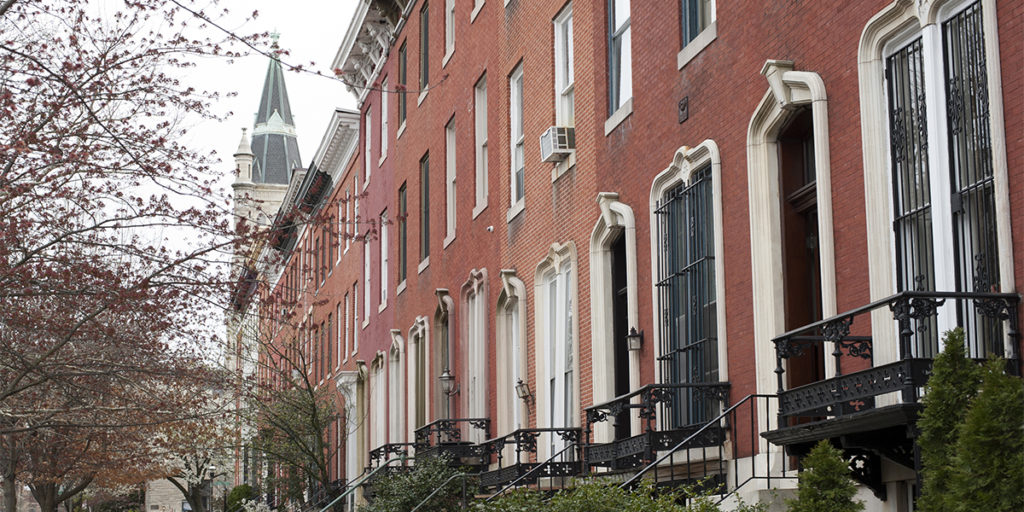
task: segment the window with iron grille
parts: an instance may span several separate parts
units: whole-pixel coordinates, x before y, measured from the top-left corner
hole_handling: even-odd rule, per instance
[[[885,77],[888,102],[891,182],[892,186],[896,276],[897,290],[996,291],[999,277],[991,139],[989,131],[988,92],[981,1],[970,4],[942,20],[934,46],[921,33],[886,57]],[[997,349],[1002,339],[999,323],[982,321],[966,301],[957,314],[957,323],[966,329],[972,355],[982,357]],[[918,337],[915,355],[931,358],[938,350],[939,329],[935,318],[920,321],[916,328],[927,335]],[[940,80],[930,79],[930,66],[942,74]],[[940,108],[939,112],[929,112],[929,106]]]
[[[713,383],[718,381],[717,328],[712,178],[710,164],[695,172],[687,182],[665,192],[655,209],[660,246],[658,250],[658,294],[662,320],[660,361],[663,381],[667,383]],[[706,398],[696,389],[685,389],[677,392],[667,419],[670,428],[704,422],[715,413],[716,402]]]

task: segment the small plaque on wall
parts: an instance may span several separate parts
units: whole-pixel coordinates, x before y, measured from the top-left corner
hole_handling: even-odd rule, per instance
[[[681,124],[687,120],[689,116],[689,111],[688,96],[680,100],[678,104],[678,122]]]

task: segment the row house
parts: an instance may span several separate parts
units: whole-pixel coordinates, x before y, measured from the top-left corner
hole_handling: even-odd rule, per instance
[[[294,183],[277,220],[282,234],[265,249],[285,256],[267,292],[298,294],[292,323],[308,325],[305,344],[315,382],[336,385],[345,420],[329,436],[337,478],[351,483],[397,456],[446,453],[477,470],[487,493],[512,485],[560,486],[568,476],[591,474],[625,482],[643,478],[680,483],[711,477],[750,502],[769,488],[793,488],[797,457],[823,438],[844,449],[869,510],[911,511],[919,485],[920,458],[913,439],[918,402],[943,332],[961,325],[973,358],[1003,355],[1018,372],[1022,225],[1012,212],[1024,208],[1022,122],[1021,10],[1015,3],[990,0],[873,0],[849,3],[676,1],[362,0],[333,64],[359,101],[359,112],[338,112],[306,174]],[[372,498],[372,482],[360,481],[358,496]],[[295,228],[298,215],[323,221]]]

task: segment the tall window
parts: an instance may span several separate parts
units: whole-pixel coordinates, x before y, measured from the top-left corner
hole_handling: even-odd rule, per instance
[[[345,246],[344,251],[347,252],[350,248],[352,236],[352,227],[354,224],[354,219],[352,216],[352,206],[353,200],[351,192],[351,189],[346,189],[345,196],[345,225],[344,232]]]
[[[511,164],[510,169],[511,173],[510,180],[511,205],[515,206],[524,197],[524,144],[523,121],[523,91],[524,81],[522,63],[513,72],[509,77],[510,103],[510,124]]]
[[[386,210],[380,214],[380,228],[379,232],[380,239],[379,243],[380,253],[380,300],[381,308],[386,306],[388,298],[388,266],[389,262],[388,255],[389,250],[388,231],[388,215]]]
[[[447,124],[445,131],[446,150],[445,159],[445,184],[446,206],[446,227],[447,233],[445,239],[446,243],[455,238],[456,220],[456,152],[455,148],[456,142],[454,117]]]
[[[658,288],[660,308],[667,313],[663,315],[661,350],[662,377],[667,383],[705,383],[718,382],[717,326],[714,254],[713,196],[710,164],[694,172],[689,181],[667,191],[655,207],[659,237],[662,242],[658,255]],[[668,421],[674,427],[704,422],[713,413],[716,402],[690,390],[677,391]]]
[[[388,134],[389,130],[388,125],[389,112],[388,107],[388,97],[389,93],[388,80],[385,78],[382,82],[381,89],[380,112],[381,117],[380,128],[380,159],[382,160],[386,157],[388,149]]]
[[[445,0],[445,54],[449,55],[454,52],[455,40],[455,0]]]
[[[344,296],[343,308],[344,306],[344,341],[343,362],[347,360],[349,355],[352,351],[350,341],[351,341],[352,323],[350,300],[348,292]]]
[[[407,112],[406,88],[407,82],[407,46],[404,40],[398,54],[398,100],[398,118],[400,127],[405,124]]]
[[[364,117],[365,121],[364,138],[364,153],[365,175],[364,188],[368,183],[372,171],[371,164],[372,128],[372,111],[371,107],[367,107],[366,113]]]
[[[337,323],[336,341],[337,345],[337,352],[338,356],[335,365],[339,367],[344,360],[347,359],[347,349],[348,345],[347,332],[347,325],[348,319],[345,317],[345,324],[343,321],[342,303],[336,304],[336,311],[334,317]],[[345,301],[344,306],[347,308],[347,293],[344,298]],[[347,309],[344,314],[347,316]]]
[[[359,313],[358,309],[359,305],[359,287],[358,281],[353,284],[353,317],[354,321],[353,328],[353,341],[352,354],[356,354],[359,349]],[[363,314],[366,314],[365,310]]]
[[[398,279],[399,283],[404,282],[407,277],[407,219],[408,215],[407,198],[407,185],[403,182],[398,193],[398,259]]]
[[[363,297],[364,297],[363,310],[363,327],[369,322],[372,290],[371,283],[371,262],[370,233],[368,230],[364,237],[363,245],[364,253],[364,270],[363,274],[364,278]]]
[[[402,353],[399,346],[393,346],[389,352],[388,379],[388,423],[389,427],[388,438],[390,443],[404,442],[405,437],[403,410],[406,404],[404,394],[402,360]]]
[[[681,7],[682,42],[684,47],[691,41],[710,24],[712,19],[713,5],[712,0],[682,0]]]
[[[486,329],[486,300],[482,293],[483,289],[478,283],[476,287],[466,295],[466,342],[467,346],[466,355],[467,368],[466,375],[466,387],[468,408],[467,415],[474,418],[487,417],[487,397],[488,396],[486,370],[488,361],[487,354],[488,339]],[[473,429],[471,436],[483,441],[483,432]]]
[[[358,172],[356,172],[354,178],[354,186],[355,190],[354,203],[354,216],[352,224],[352,236],[353,238],[357,236],[359,231],[359,222],[361,221],[359,204],[360,188],[359,184],[360,182]]]
[[[989,291],[997,289],[999,281],[998,248],[985,50],[981,1],[976,1],[946,15],[939,25],[931,25],[924,31],[936,31],[930,39],[921,33],[887,55],[885,65],[889,118],[890,156],[897,290],[926,290]],[[980,357],[1001,349],[1002,337],[999,322],[983,321],[966,301],[956,315],[968,334],[972,356]],[[935,319],[928,319],[930,336],[920,336],[913,350],[918,357],[932,357],[939,348]]]
[[[386,416],[388,395],[385,368],[382,360],[378,359],[377,363],[373,365],[373,369],[371,377],[370,403],[371,405],[371,446],[375,447],[380,447],[386,443],[387,428],[387,421]]]
[[[428,3],[425,2],[420,11],[420,49],[420,63],[419,86],[420,90],[424,90],[428,87],[429,81],[429,18]]]
[[[613,113],[625,104],[632,96],[631,49],[630,20],[630,0],[609,0],[608,16],[609,24],[609,112]]]
[[[423,261],[429,257],[430,228],[429,189],[429,153],[420,160],[420,260]]]
[[[487,83],[485,74],[476,84],[474,94],[475,161],[475,199],[474,216],[486,206],[488,189],[487,180],[488,176],[487,163],[488,150],[487,115]]]
[[[573,295],[570,289],[572,278],[571,264],[565,261],[561,266],[546,273],[543,278],[544,332],[543,331],[544,355],[547,359],[546,371],[548,416],[550,420],[550,427],[565,427],[572,426],[574,413],[573,342]],[[557,453],[565,444],[556,436],[551,436],[551,454]]]
[[[554,50],[555,72],[556,124],[560,126],[574,126],[574,67],[573,44],[573,19],[572,6],[570,2],[554,20]]]
[[[333,315],[329,313],[326,326],[326,352],[327,356],[326,359],[327,373],[334,365],[334,349],[335,341],[334,334]]]
[[[415,427],[421,427],[427,423],[427,384],[429,377],[427,373],[428,366],[427,362],[426,329],[415,329],[411,337],[411,342],[413,353],[413,367],[415,379],[412,385],[413,387],[414,413],[413,422]]]

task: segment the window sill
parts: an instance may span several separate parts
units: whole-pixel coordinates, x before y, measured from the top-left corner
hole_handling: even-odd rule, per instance
[[[401,125],[399,127],[397,131],[396,138],[400,138],[405,131],[407,125],[405,121],[403,121]]]
[[[368,317],[364,319],[362,323],[361,328],[365,330],[368,325],[369,325],[369,321]]]
[[[604,128],[605,137],[607,136],[627,118],[633,111],[633,99],[632,97],[628,100],[606,120]]]
[[[471,14],[471,24],[474,22],[485,3],[485,1],[481,1],[480,3],[475,6]]]
[[[425,90],[421,91],[417,99],[417,106],[420,106],[427,96],[427,95],[429,91],[427,89],[423,89]]]
[[[429,267],[429,256],[428,256],[420,262],[417,268],[417,273],[420,274],[428,267]]]
[[[380,313],[384,311],[387,307],[387,302],[383,302],[379,305],[378,309],[378,313]]]
[[[488,204],[485,202],[483,203],[475,206],[472,212],[472,218],[475,219],[487,208]]]
[[[386,152],[385,154],[382,154],[378,162],[378,167],[381,167],[385,161],[388,156]]]
[[[562,176],[576,165],[576,152],[572,151],[566,159],[560,162],[556,162],[552,170],[551,180],[553,184]]]
[[[454,53],[455,49],[454,45],[449,49],[448,49],[442,59],[442,68],[445,68],[448,63],[452,57]]]
[[[507,223],[509,223],[525,210],[525,202],[524,198],[521,198],[513,205],[509,209],[507,213]]]
[[[447,248],[455,239],[455,235],[454,233],[446,237],[443,241],[443,248]]]
[[[401,294],[405,290],[407,286],[407,280],[403,280],[397,285],[396,290],[396,296]]]
[[[717,22],[713,22],[708,26],[682,49],[677,56],[677,69],[682,69],[717,38]]]

